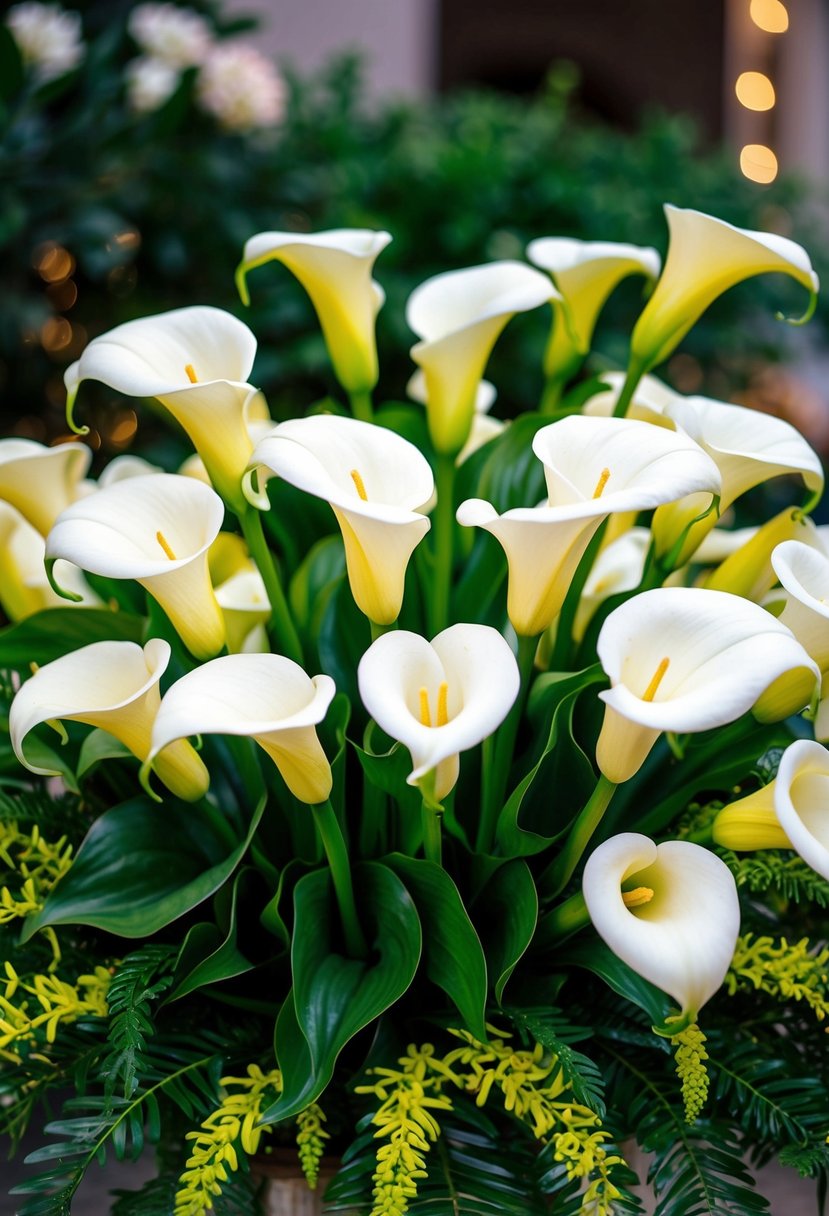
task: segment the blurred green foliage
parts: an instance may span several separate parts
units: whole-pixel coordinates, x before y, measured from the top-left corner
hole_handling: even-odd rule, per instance
[[[208,303],[243,315],[259,335],[260,353],[254,373],[278,417],[304,412],[310,403],[336,390],[313,312],[299,285],[276,263],[251,275],[252,308],[246,313],[236,297],[232,272],[247,236],[268,229],[310,230],[344,226],[386,228],[395,236],[375,268],[389,299],[378,320],[382,376],[377,398],[401,398],[411,369],[404,305],[411,288],[433,273],[497,258],[521,258],[528,240],[546,234],[647,243],[662,231],[662,202],[695,207],[745,227],[781,231],[807,245],[821,270],[810,192],[794,179],[761,188],[739,176],[734,155],[700,150],[689,119],[653,114],[629,135],[582,116],[573,100],[577,78],[572,64],[553,65],[544,92],[532,101],[477,92],[424,101],[368,103],[357,60],[341,59],[315,78],[286,73],[290,97],[281,127],[245,136],[225,133],[194,105],[192,69],[166,104],[148,116],[129,113],[122,69],[135,50],[125,29],[130,3],[85,7],[86,60],[75,72],[38,89],[27,83],[8,30],[0,29],[0,237],[5,272],[0,301],[0,385],[5,419],[36,414],[45,439],[62,431],[62,371],[88,339],[124,320],[194,303]],[[670,376],[682,390],[725,396],[748,381],[759,362],[781,357],[793,332],[772,320],[776,307],[795,313],[803,306],[796,287],[772,276],[730,292],[695,328]],[[538,367],[537,376],[512,377],[500,413],[533,407],[541,386],[540,356],[548,318],[533,314],[511,324],[497,350],[489,375],[503,386],[508,366]],[[640,305],[641,280],[620,287],[600,323],[597,344],[609,367],[624,363],[629,327]],[[48,285],[35,267],[54,241],[75,259],[71,290]],[[112,393],[90,389],[84,411],[93,424],[108,410]],[[200,3],[221,35],[234,32],[215,8]],[[811,330],[826,324],[825,308]]]

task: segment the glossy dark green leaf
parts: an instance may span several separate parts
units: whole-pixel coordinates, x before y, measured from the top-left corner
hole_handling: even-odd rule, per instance
[[[538,899],[532,876],[525,862],[517,858],[509,861],[499,868],[483,889],[475,902],[475,920],[483,944],[490,980],[497,1002],[501,1002],[505,987],[517,964],[529,945],[534,933],[538,917]]]
[[[310,633],[316,632],[319,614],[324,602],[321,598],[331,586],[343,577],[345,570],[345,555],[341,536],[330,535],[318,541],[304,559],[291,580],[289,591],[289,602],[298,626]]]
[[[591,971],[605,982],[617,993],[642,1008],[649,1016],[653,1024],[662,1024],[671,1011],[671,1003],[668,997],[648,981],[641,977],[611,951],[604,942],[596,939],[588,942],[583,941],[564,948],[556,955],[556,966],[566,965],[582,967]]]
[[[532,450],[532,442],[537,431],[550,423],[550,417],[539,414],[527,413],[512,422],[491,446],[490,454],[481,472],[478,497],[490,502],[499,513],[516,507],[528,507],[536,505],[545,495],[543,466]]]
[[[356,672],[359,661],[371,642],[370,625],[354,603],[347,580],[343,577],[336,585],[327,588],[320,620],[317,641],[319,658],[322,669],[332,676],[339,691],[345,693],[353,705],[361,704],[357,685]]]
[[[296,1037],[290,1013],[284,1011],[283,1039],[277,1024],[277,1057],[283,1072],[283,1094],[264,1116],[269,1122],[291,1117],[320,1095],[331,1078],[338,1055],[347,1042],[405,993],[417,970],[421,949],[421,927],[414,904],[402,881],[387,867],[372,862],[359,864],[353,871],[361,919],[373,950],[370,958],[363,961],[343,956],[335,935],[339,916],[328,870],[316,870],[299,881],[294,892],[295,920],[292,948],[295,1018],[308,1046],[307,1068],[296,1069],[288,1053],[296,1048]]]
[[[49,895],[42,909],[25,922],[23,941],[47,925],[88,924],[127,938],[151,935],[212,895],[236,869],[264,810],[264,798],[252,816],[247,836],[231,847],[222,831],[212,823],[206,805],[195,806],[169,800],[160,805],[143,796],[109,810],[93,823],[71,867]]]
[[[226,932],[222,933],[217,923],[203,922],[191,927],[186,936],[176,961],[173,989],[167,998],[168,1002],[174,1001],[202,987],[234,977],[252,969],[253,965],[240,949],[238,939],[238,925],[240,894],[244,901],[257,877],[251,870],[244,869],[235,875],[229,895]]]
[[[423,953],[426,972],[431,980],[446,992],[460,1013],[468,1030],[481,1040],[486,1040],[485,1009],[487,994],[487,967],[480,940],[463,904],[460,893],[452,879],[443,868],[430,861],[392,854],[383,861],[402,879],[414,901],[423,930]]]
[[[78,779],[97,764],[106,759],[135,759],[132,752],[123,744],[103,729],[94,728],[85,738],[81,746],[77,766],[77,773]]]
[[[31,662],[42,665],[91,643],[103,640],[127,640],[142,643],[144,623],[143,618],[126,613],[93,608],[70,607],[46,609],[0,631],[0,666],[28,671]]]

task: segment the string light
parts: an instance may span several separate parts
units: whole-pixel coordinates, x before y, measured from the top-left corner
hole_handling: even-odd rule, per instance
[[[762,184],[768,184],[776,178],[778,170],[778,163],[774,152],[767,146],[760,144],[750,144],[743,147],[740,154],[740,167],[743,174],[749,179]]]
[[[758,71],[744,71],[738,77],[734,86],[737,99],[744,108],[756,112],[768,112],[774,108],[776,100],[774,85],[766,73]],[[775,153],[767,144],[758,142],[744,145],[740,153],[739,163],[741,171],[746,178],[760,184],[770,184],[778,175],[778,162]],[[782,34],[788,29],[789,19],[787,9],[781,0],[750,0],[750,17],[757,27],[767,33]],[[764,134],[768,135],[770,128],[766,122]]]
[[[735,85],[735,91],[738,99],[745,108],[756,111],[766,111],[772,109],[775,103],[775,92],[771,80],[764,73],[753,71],[745,71],[739,76]]]
[[[751,0],[750,11],[751,18],[758,27],[766,32],[778,34],[786,32],[789,24],[789,17],[785,5],[779,0]]]

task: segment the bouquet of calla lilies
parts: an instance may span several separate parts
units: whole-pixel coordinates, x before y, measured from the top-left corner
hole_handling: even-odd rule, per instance
[[[328,1211],[371,1216],[642,1213],[638,1178],[624,1161],[634,1141],[652,1155],[648,1178],[660,1216],[768,1211],[746,1164],[780,1159],[824,1184],[829,1166],[824,1025],[829,1003],[825,910],[829,891],[829,543],[810,517],[825,484],[820,459],[789,423],[728,403],[676,394],[651,374],[722,291],[761,272],[791,276],[815,303],[818,279],[798,244],[671,206],[666,264],[652,248],[541,237],[526,257],[437,275],[412,293],[406,319],[416,338],[408,402],[377,402],[376,317],[385,297],[374,266],[391,236],[367,230],[259,234],[248,240],[236,278],[244,303],[259,274],[293,274],[311,298],[342,394],[278,422],[252,378],[257,340],[242,320],[205,304],[132,321],[94,338],[66,373],[68,423],[82,436],[85,380],[162,409],[195,451],[176,473],[136,456],[118,456],[93,482],[83,439],[47,447],[21,437],[0,440],[0,670],[10,744],[0,755],[0,919],[6,967],[0,979],[0,1126],[18,1142],[51,1089],[75,1089],[18,1191],[21,1216],[67,1212],[88,1166],[111,1151],[120,1161],[158,1143],[159,1177],[116,1201],[115,1213],[254,1212],[258,1160],[291,1153]],[[538,412],[507,420],[511,387],[482,379],[494,344],[516,314],[552,311]],[[632,330],[628,369],[587,377],[594,329],[607,296],[629,275],[644,278],[648,298]],[[740,499],[773,478],[783,510],[758,522],[766,498]]]

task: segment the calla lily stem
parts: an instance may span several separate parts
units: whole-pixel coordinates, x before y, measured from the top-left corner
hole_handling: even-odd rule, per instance
[[[422,817],[424,854],[427,860],[431,861],[440,866],[442,865],[442,851],[441,812],[425,798],[422,805]]]
[[[449,622],[449,600],[453,559],[454,507],[454,489],[455,467],[454,458],[438,452],[435,473],[435,482],[437,494],[437,504],[433,515],[435,544],[434,551],[434,575],[431,629],[433,636],[445,629]]]
[[[534,940],[534,946],[543,948],[571,935],[589,923],[590,919],[583,893],[579,890],[551,911],[541,919]]]
[[[613,417],[624,418],[644,372],[644,366],[637,360],[631,359],[628,368],[626,378],[613,411]]]
[[[498,815],[503,803],[519,725],[529,691],[538,641],[537,637],[519,636],[517,656],[521,682],[518,694],[508,715],[491,742],[487,740],[484,744],[484,765],[482,777],[482,804],[476,841],[476,852],[485,852],[493,847]]]
[[[555,897],[566,887],[593,835],[599,825],[618,786],[601,774],[590,798],[576,819],[561,853],[542,875],[539,885],[547,897]]]
[[[302,665],[303,659],[302,646],[291,616],[278,574],[266,541],[259,512],[253,508],[249,508],[239,516],[243,533],[252,557],[263,579],[272,610],[271,623],[282,653]]]
[[[357,914],[347,848],[339,823],[330,802],[313,805],[314,819],[320,835],[329,865],[340,913],[348,953],[351,958],[364,959],[368,957],[369,951]]]
[[[349,398],[354,419],[370,423],[374,421],[374,415],[371,392],[367,390],[362,391],[356,391],[349,393]]]

